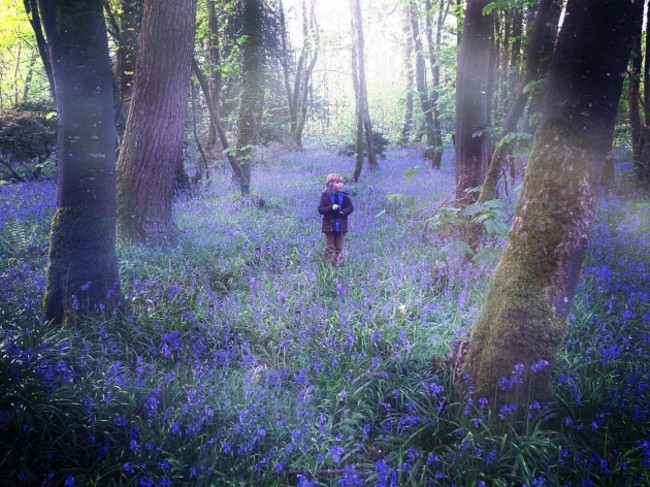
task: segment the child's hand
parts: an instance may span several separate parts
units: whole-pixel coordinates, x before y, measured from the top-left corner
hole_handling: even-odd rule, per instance
[[[332,206],[332,210],[335,211],[339,210],[340,208],[341,207],[337,204],[333,204]]]

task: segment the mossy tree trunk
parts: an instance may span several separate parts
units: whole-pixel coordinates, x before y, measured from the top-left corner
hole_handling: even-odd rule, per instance
[[[115,246],[115,152],[117,145],[114,112],[111,68],[101,0],[39,0],[38,8],[47,39],[56,96],[59,121],[58,144],[58,187],[57,208],[51,227],[44,302],[45,318],[57,324],[72,322],[77,312],[99,312],[104,305],[110,309],[119,299],[119,277]]]
[[[596,190],[602,174],[606,153],[610,148],[623,79],[610,73],[624,73],[630,52],[632,36],[639,26],[643,10],[642,2],[620,2],[616,0],[569,0],[565,20],[551,65],[544,123],[536,136],[512,228],[474,327],[463,370],[471,378],[474,397],[487,399],[494,412],[505,408],[510,425],[521,426],[527,401],[543,403],[549,399],[552,366],[536,367],[540,360],[553,364],[562,341],[581,269],[594,212]]]
[[[175,233],[176,227],[172,220],[172,203],[176,179],[182,159],[182,151],[189,90],[191,62],[194,43],[194,30],[196,11],[196,0],[181,0],[174,2],[158,2],[154,0],[145,0],[138,49],[137,63],[131,104],[118,160],[117,214],[118,230],[121,235],[128,238],[162,240],[169,238]]]

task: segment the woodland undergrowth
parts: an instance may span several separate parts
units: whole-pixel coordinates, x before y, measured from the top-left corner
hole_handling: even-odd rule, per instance
[[[263,208],[245,203],[227,172],[214,171],[207,185],[178,199],[174,212],[182,235],[165,246],[120,242],[118,250],[124,297],[123,307],[72,328],[55,329],[40,321],[49,223],[55,206],[55,181],[0,186],[0,477],[4,485],[85,486],[133,485],[398,486],[597,486],[650,485],[650,335],[649,202],[628,187],[629,167],[621,164],[616,188],[602,191],[579,290],[554,375],[554,398],[551,404],[524,404],[529,418],[524,434],[498,434],[490,428],[491,420],[507,419],[508,410],[490,411],[483,403],[451,398],[455,344],[469,336],[503,237],[492,236],[481,259],[468,265],[454,231],[433,231],[426,217],[454,192],[454,171],[447,154],[440,171],[432,171],[415,150],[389,150],[378,172],[364,172],[357,186],[349,183],[354,161],[327,150],[311,150],[268,162],[254,171],[252,190],[267,202]],[[324,265],[317,203],[326,173],[343,172],[355,206],[346,243],[346,260],[339,269]],[[516,388],[518,368],[503,383]],[[512,208],[512,193],[498,215]],[[74,293],[83,302],[83,288]]]

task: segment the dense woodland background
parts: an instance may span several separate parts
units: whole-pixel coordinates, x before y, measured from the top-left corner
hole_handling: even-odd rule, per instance
[[[0,0],[0,364],[0,475],[10,485],[649,485],[650,273],[648,252],[650,165],[650,52],[647,2],[610,0],[334,0],[177,0]],[[334,269],[322,260],[317,204],[327,173],[342,172],[354,204],[345,265]]]

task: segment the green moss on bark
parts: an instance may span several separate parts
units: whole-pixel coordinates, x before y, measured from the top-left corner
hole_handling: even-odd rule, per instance
[[[520,413],[510,417],[517,422],[526,417],[525,405],[530,402],[543,402],[548,399],[551,374],[550,365],[532,373],[530,367],[541,359],[553,363],[565,331],[567,313],[571,303],[587,240],[587,232],[593,216],[594,192],[587,148],[583,138],[574,130],[560,122],[550,121],[542,128],[536,137],[512,228],[499,263],[494,273],[484,302],[475,324],[463,371],[471,376],[473,392],[477,398],[486,397],[494,411],[505,405],[518,404]],[[521,384],[503,387],[503,376],[510,381],[516,364],[522,364]]]
[[[112,307],[120,298],[117,260],[115,252],[115,239],[114,220],[110,218],[103,218],[94,211],[78,207],[64,207],[57,210],[53,219],[50,236],[50,247],[46,272],[46,287],[44,299],[45,318],[57,324],[65,324],[73,321],[74,316],[80,312],[96,312],[103,306]]]

